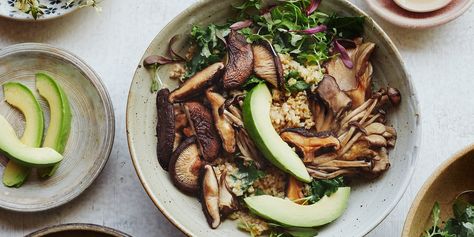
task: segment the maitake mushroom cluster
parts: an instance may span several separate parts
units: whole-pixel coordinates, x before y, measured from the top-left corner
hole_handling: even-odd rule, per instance
[[[327,73],[319,84],[315,92],[311,94],[309,100],[315,123],[315,132],[298,129],[288,129],[280,134],[286,142],[293,144],[301,154],[309,172],[314,177],[320,179],[330,179],[338,176],[363,175],[370,177],[376,177],[389,168],[388,149],[395,145],[396,137],[395,128],[385,125],[385,115],[388,107],[400,105],[401,96],[398,90],[390,87],[381,89],[375,92],[371,91],[372,67],[369,59],[376,46],[372,43],[362,43],[362,39],[355,39],[355,48],[348,50],[348,53],[354,63],[352,68],[347,67],[339,57],[334,58],[325,65]]]
[[[237,200],[226,182],[226,173],[217,176],[213,166],[218,157],[224,157],[228,154],[238,154],[241,159],[250,160],[260,169],[264,168],[267,164],[244,128],[240,109],[244,95],[237,91],[246,81],[252,73],[265,80],[276,89],[284,90],[283,68],[278,55],[268,41],[262,41],[249,44],[242,35],[235,31],[231,31],[227,38],[228,57],[227,64],[218,62],[209,66],[188,79],[172,92],[165,88],[159,91],[156,99],[158,116],[157,133],[158,141],[157,152],[160,165],[169,172],[172,181],[177,188],[187,194],[200,197],[209,225],[213,228],[217,228],[224,217],[238,208]],[[356,40],[355,47],[349,50],[349,55],[354,63],[354,67],[348,68],[337,56],[327,63],[327,74],[314,91],[308,91],[310,104],[316,126],[311,130],[300,128],[289,128],[282,131],[280,135],[282,139],[294,147],[301,156],[310,174],[317,179],[328,179],[343,175],[364,174],[377,175],[389,168],[387,148],[394,146],[396,138],[395,128],[384,125],[387,106],[400,104],[400,94],[396,89],[388,88],[372,93],[371,88],[372,66],[368,60],[376,45]]]

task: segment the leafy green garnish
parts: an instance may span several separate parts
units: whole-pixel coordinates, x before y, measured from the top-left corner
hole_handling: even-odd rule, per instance
[[[290,71],[285,77],[286,82],[285,85],[286,90],[292,93],[303,91],[304,91],[310,88],[310,85],[304,81],[304,80],[300,75],[298,71]]]
[[[264,80],[257,77],[253,75],[242,85],[242,89],[249,91],[250,90],[257,85],[265,82]]]
[[[309,228],[291,227],[287,227],[274,223],[268,223],[270,224],[268,225],[272,227],[272,229],[269,235],[271,237],[313,237],[318,235],[318,231],[314,228]]]
[[[254,182],[261,178],[262,178],[266,175],[265,172],[260,170],[253,164],[252,163],[246,164],[241,160],[236,160],[235,164],[236,163],[238,168],[238,172],[230,175],[230,176],[236,180],[240,180],[241,184],[240,189],[244,192],[246,192],[250,186],[252,186]]]
[[[197,47],[197,52],[193,56],[193,57],[186,65],[187,69],[184,78],[189,78],[190,77],[207,66],[222,60],[226,52],[226,49],[224,41],[224,37],[227,36],[230,30],[228,24],[220,25],[210,24],[208,27],[193,26],[191,33],[192,38]]]
[[[261,1],[256,0],[246,2],[237,8],[240,12],[240,18],[251,19],[254,23],[252,28],[245,28],[240,31],[247,39],[250,42],[261,39],[267,39],[272,43],[276,51],[280,53],[287,53],[294,56],[298,62],[305,64],[319,64],[330,58],[329,51],[334,38],[347,38],[351,39],[361,35],[363,30],[364,17],[340,17],[335,14],[330,16],[321,12],[316,11],[308,16],[306,15],[305,8],[310,4],[310,0],[305,0],[285,1],[270,9],[268,13],[264,14],[255,14],[255,10],[261,10],[262,6]],[[329,29],[325,32],[321,32],[314,34],[309,34],[299,33],[303,30],[309,29],[319,25],[327,25]]]
[[[343,187],[345,186],[343,177],[339,175],[339,177],[333,179],[323,180],[313,180],[310,185],[310,195],[302,199],[304,201],[310,204],[313,204],[319,201],[322,197],[327,196],[329,196],[337,191],[339,187]]]
[[[447,220],[443,229],[440,225],[440,212],[441,212],[438,201],[435,203],[432,210],[432,214],[433,224],[431,228],[424,233],[423,237],[474,237],[474,205],[464,201],[460,200],[456,200],[453,205],[453,209],[454,217]]]
[[[337,33],[340,38],[351,39],[361,36],[363,33],[364,16],[348,17],[340,17],[334,14],[329,17],[327,24],[328,27],[336,30]]]

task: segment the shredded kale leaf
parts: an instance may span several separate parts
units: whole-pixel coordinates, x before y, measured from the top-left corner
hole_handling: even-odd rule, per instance
[[[222,25],[211,24],[206,27],[201,27],[196,25],[192,27],[191,33],[191,37],[197,49],[192,58],[186,65],[187,69],[186,73],[184,77],[189,78],[197,72],[203,69],[207,66],[214,63],[221,61],[224,56],[226,52],[225,40],[224,38],[229,34],[230,30],[228,24]]]
[[[424,233],[423,237],[474,237],[474,205],[464,201],[460,200],[456,200],[453,205],[453,209],[454,217],[446,221],[444,228],[441,227],[440,219],[440,215],[441,211],[438,202],[435,203],[432,210],[432,214],[433,224],[431,228]]]

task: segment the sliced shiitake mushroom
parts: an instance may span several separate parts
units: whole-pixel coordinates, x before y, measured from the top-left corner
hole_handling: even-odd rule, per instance
[[[228,36],[227,40],[228,56],[228,60],[223,77],[223,85],[226,90],[234,89],[238,88],[245,83],[245,82],[252,73],[253,71],[253,54],[251,45],[246,41],[245,37],[236,31],[232,30],[231,31]]]
[[[168,100],[170,93],[170,91],[166,88],[160,90],[157,94],[156,100],[157,112],[157,117],[158,121],[156,129],[158,142],[157,143],[157,154],[158,160],[161,166],[164,170],[168,170],[169,161],[172,154],[175,138],[175,123],[174,106]]]
[[[304,202],[302,199],[305,197],[303,193],[303,183],[292,176],[291,175],[288,177],[288,181],[286,187],[286,197],[291,200],[299,204],[303,204]]]
[[[203,163],[200,158],[200,152],[195,137],[191,137],[183,141],[174,152],[171,158],[169,166],[169,172],[171,179],[176,187],[183,192],[191,195],[195,195],[199,189],[199,176],[201,167]]]
[[[269,42],[265,40],[255,42],[252,46],[254,59],[254,71],[257,76],[265,80],[269,83],[276,88],[280,89],[280,90],[284,88],[283,68],[280,59],[278,55],[275,51],[273,47]]]
[[[208,87],[212,85],[214,81],[222,75],[224,64],[220,62],[218,62],[211,65],[199,72],[198,72],[193,76],[180,85],[180,87],[176,89],[170,94],[169,99],[171,103],[180,102],[188,99],[200,94],[204,92],[206,87]]]
[[[234,153],[236,149],[235,131],[232,125],[225,117],[224,113],[220,113],[219,109],[223,108],[224,104],[226,101],[223,96],[216,92],[212,91],[212,89],[208,89],[206,92],[206,97],[211,105],[212,113],[214,120],[215,126],[223,142],[223,146],[224,150],[230,153]]]
[[[227,216],[238,209],[238,203],[237,199],[235,195],[230,189],[227,183],[226,177],[228,172],[224,171],[221,175],[219,181],[219,207],[222,217],[226,217]]]
[[[325,74],[323,79],[318,85],[317,91],[318,93],[317,95],[324,101],[333,112],[336,117],[339,117],[340,114],[350,108],[352,102],[350,98],[341,90],[333,77]]]
[[[219,136],[214,126],[214,122],[210,110],[202,104],[198,102],[192,101],[184,103],[184,108],[189,120],[195,136],[196,136],[203,156],[206,161],[212,161],[216,159],[221,149],[221,141]]]
[[[207,221],[209,225],[212,229],[216,229],[220,225],[221,221],[219,207],[219,184],[216,175],[212,166],[210,165],[205,165],[202,172],[201,185],[201,201],[204,213],[206,217]]]

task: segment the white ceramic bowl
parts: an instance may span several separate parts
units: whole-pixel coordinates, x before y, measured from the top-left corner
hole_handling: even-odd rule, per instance
[[[418,107],[416,96],[400,56],[393,43],[378,25],[368,16],[349,2],[342,0],[322,1],[321,10],[326,11],[334,11],[344,15],[365,15],[367,19],[365,25],[365,36],[367,40],[374,42],[377,46],[373,59],[375,74],[375,83],[379,86],[390,86],[399,88],[403,96],[401,105],[395,110],[390,112],[389,121],[398,131],[398,139],[396,147],[390,154],[392,166],[387,173],[375,181],[356,183],[352,185],[353,189],[348,208],[342,217],[333,223],[322,228],[319,236],[363,236],[371,230],[386,217],[395,206],[405,191],[413,173],[419,144],[420,132]],[[187,235],[200,236],[248,236],[248,234],[237,230],[236,223],[227,220],[216,230],[210,229],[202,212],[200,204],[196,198],[186,196],[174,187],[167,174],[159,165],[156,154],[156,136],[155,129],[157,122],[155,99],[156,94],[150,93],[151,77],[149,73],[143,66],[139,66],[136,72],[130,89],[127,108],[127,131],[130,153],[137,172],[144,187],[152,200],[167,218],[182,231]],[[213,0],[202,0],[187,9],[168,24],[151,43],[143,57],[153,54],[165,55],[169,39],[176,34],[188,35],[193,24],[208,24],[212,22],[223,22],[232,14],[231,5],[236,4],[238,0],[223,1]],[[177,83],[168,79],[166,75],[167,67],[163,67],[159,73],[166,87],[175,88]],[[179,48],[185,45],[186,37],[181,37],[175,46]]]

